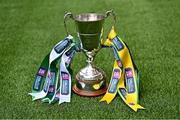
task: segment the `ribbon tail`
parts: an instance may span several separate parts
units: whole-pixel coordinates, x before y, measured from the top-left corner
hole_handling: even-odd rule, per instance
[[[37,100],[38,99],[44,98],[46,95],[47,94],[43,91],[36,93],[29,93],[29,95],[31,95],[33,99],[33,101]]]
[[[59,105],[65,102],[70,102],[70,98],[69,100],[62,99],[59,99]]]
[[[28,96],[29,94],[32,98],[32,102],[34,98],[34,93],[28,93]]]
[[[127,100],[127,94],[124,88],[120,88],[118,92],[120,96],[123,100],[131,109],[134,110],[136,113],[138,109],[146,109],[140,105],[137,102],[134,101],[129,101]],[[129,100],[131,100],[129,99]],[[130,97],[129,97],[130,98]]]
[[[115,98],[116,94],[112,94],[106,93],[102,99],[101,98],[100,102],[104,101],[108,102],[106,103],[108,104]]]
[[[52,101],[48,98],[45,98],[40,101],[47,103],[50,103]]]
[[[129,107],[135,111],[136,113],[138,109],[145,109],[145,108],[138,104],[134,104],[136,105],[131,106],[133,105],[129,105]]]
[[[53,98],[49,101],[49,104],[54,103],[58,101],[59,101],[60,94],[60,90],[58,89],[55,94]]]

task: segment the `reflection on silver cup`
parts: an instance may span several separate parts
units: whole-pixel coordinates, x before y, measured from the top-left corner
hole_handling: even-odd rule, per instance
[[[102,94],[106,92],[107,88],[106,80],[106,76],[104,72],[99,68],[96,67],[93,63],[94,58],[96,54],[99,50],[100,49],[99,44],[100,46],[100,41],[102,38],[102,33],[104,21],[109,15],[114,15],[113,11],[107,11],[105,15],[104,14],[92,13],[86,13],[75,15],[74,15],[70,13],[66,13],[64,17],[64,25],[68,35],[69,33],[66,26],[66,18],[68,17],[72,18],[75,22],[76,26],[77,34],[81,42],[82,51],[84,52],[87,57],[87,66],[83,68],[77,73],[76,78],[76,83],[73,88],[73,91],[78,94],[82,96],[97,96]]]

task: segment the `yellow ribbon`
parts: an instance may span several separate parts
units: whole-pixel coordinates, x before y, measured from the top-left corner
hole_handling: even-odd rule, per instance
[[[112,94],[107,91],[103,98],[99,101],[107,101],[108,104],[112,101],[117,93],[118,92],[121,97],[126,104],[135,111],[136,111],[139,109],[144,109],[144,107],[140,106],[138,103],[138,85],[137,76],[137,72],[134,67],[132,59],[129,51],[126,45],[117,35],[114,29],[114,26],[113,26],[109,34],[107,39],[105,41],[101,41],[101,44],[108,47],[113,47],[113,48],[118,55],[119,58],[122,63],[122,67],[119,66],[117,62],[119,62],[116,60],[115,59],[113,71],[114,69],[118,69],[122,72],[119,73],[121,74],[116,88],[117,88],[116,92]],[[118,44],[120,45],[119,49],[116,44]],[[111,85],[112,80],[112,76],[111,79],[110,83]],[[112,42],[114,41],[115,39],[117,43]],[[110,86],[107,88],[109,89]],[[126,82],[126,86],[125,84]]]
[[[117,93],[119,84],[120,84],[120,80],[119,80],[121,76],[121,72],[122,72],[118,65],[116,61],[114,63],[113,72],[111,78],[110,84],[106,93],[102,99],[101,98],[100,103],[102,101],[106,101],[108,104],[113,100]],[[114,76],[117,76],[115,74],[119,74],[117,75],[119,77],[115,78],[117,81],[117,82],[116,86],[113,86],[114,84],[113,85],[114,81],[113,83]],[[116,89],[114,91],[110,89]],[[114,87],[116,88],[111,88]]]

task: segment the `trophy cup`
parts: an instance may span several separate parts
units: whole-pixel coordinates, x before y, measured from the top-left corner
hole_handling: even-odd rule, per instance
[[[87,66],[83,68],[77,73],[76,78],[76,83],[73,87],[73,91],[77,94],[81,96],[98,96],[105,93],[107,89],[106,76],[104,72],[104,71],[99,68],[96,67],[93,63],[94,58],[99,50],[100,50],[100,41],[102,38],[103,34],[103,27],[104,21],[107,17],[111,15],[114,17],[114,22],[115,20],[115,16],[112,10],[109,11],[108,10],[105,14],[93,13],[84,13],[76,15],[73,15],[73,14],[69,12],[64,15],[64,25],[67,33],[69,36],[69,32],[66,25],[66,21],[68,17],[74,20],[75,22],[78,38],[79,38],[81,46],[81,49],[85,54],[87,58],[86,63],[87,61]]]

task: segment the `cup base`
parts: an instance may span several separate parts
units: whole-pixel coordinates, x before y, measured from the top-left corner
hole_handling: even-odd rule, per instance
[[[107,85],[103,88],[99,90],[95,91],[88,91],[79,89],[76,85],[76,83],[73,87],[73,91],[77,94],[81,96],[90,97],[94,97],[99,96],[105,93],[106,93],[107,89]]]

